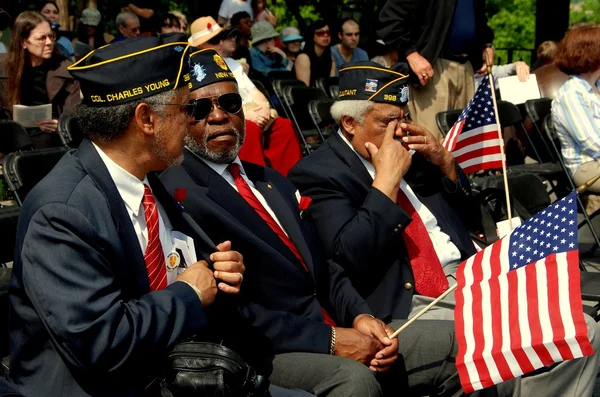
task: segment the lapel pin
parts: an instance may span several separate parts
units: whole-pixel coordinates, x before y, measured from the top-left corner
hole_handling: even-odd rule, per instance
[[[272,185],[271,184],[267,184],[267,188],[270,189],[272,189]]]
[[[173,271],[177,269],[180,263],[180,256],[178,252],[177,251],[173,251],[168,254],[167,259],[166,266],[168,271]]]

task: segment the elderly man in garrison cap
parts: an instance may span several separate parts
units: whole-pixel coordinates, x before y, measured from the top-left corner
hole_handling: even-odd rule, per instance
[[[161,367],[166,352],[179,340],[195,335],[207,325],[206,307],[214,301],[217,293],[238,294],[244,269],[240,253],[230,251],[229,241],[216,247],[190,218],[182,216],[181,209],[152,173],[182,161],[183,140],[193,108],[189,100],[187,57],[188,44],[184,35],[176,34],[159,38],[137,38],[103,47],[70,67],[70,71],[81,84],[83,103],[76,112],[80,126],[87,136],[77,151],[67,153],[45,179],[30,192],[21,211],[10,296],[11,378],[26,396],[140,396]],[[176,239],[185,242],[180,251],[175,249]],[[192,264],[195,250],[201,260]],[[195,243],[185,243],[189,236]]]
[[[253,327],[267,337],[274,353],[272,383],[289,388],[299,388],[320,396],[380,396],[388,387],[397,394],[406,390],[407,383],[424,389],[423,393],[444,390],[446,394],[460,390],[454,365],[453,323],[446,321],[423,321],[408,328],[399,347],[397,339],[388,339],[393,329],[372,316],[372,312],[336,263],[327,260],[321,255],[312,224],[302,217],[295,188],[280,174],[274,170],[239,160],[238,154],[244,139],[244,117],[241,100],[232,73],[221,70],[221,59],[212,49],[192,53],[191,97],[196,101],[196,121],[190,126],[182,165],[169,168],[160,177],[169,191],[185,188],[188,194],[181,204],[198,223],[212,225],[207,232],[214,241],[220,241],[225,235],[244,256],[247,266],[241,300],[241,311]],[[392,323],[397,327],[402,321]]]
[[[425,128],[408,120],[408,65],[399,63],[388,69],[374,62],[355,62],[344,64],[340,71],[340,100],[332,105],[331,113],[341,129],[329,138],[323,146],[291,170],[290,179],[312,202],[306,213],[314,220],[327,254],[344,267],[353,285],[366,300],[376,317],[387,322],[394,318],[407,318],[447,289],[460,262],[476,252],[464,222],[472,216],[474,205],[468,179],[449,154]],[[558,389],[561,395],[577,396],[592,395],[599,357],[597,353],[592,356],[568,361],[541,370],[515,382],[518,386],[514,395],[555,395]],[[454,298],[450,296],[421,318],[439,319],[439,323],[453,323]],[[596,352],[600,347],[600,342],[595,336],[597,324],[587,315],[588,336]],[[400,345],[407,342],[400,333]]]

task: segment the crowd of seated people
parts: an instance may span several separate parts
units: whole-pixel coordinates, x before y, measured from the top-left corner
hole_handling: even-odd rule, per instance
[[[217,20],[205,15],[188,24],[183,14],[156,12],[149,2],[130,3],[116,18],[119,35],[107,46],[98,9],[84,9],[74,47],[75,64],[58,45],[56,28],[49,20],[59,17],[56,3],[45,2],[41,13],[28,11],[15,18],[7,55],[0,55],[2,110],[11,115],[13,106],[52,104],[52,117],[27,130],[36,149],[60,145],[57,133],[59,117],[72,113],[85,137],[79,149],[68,153],[29,195],[22,208],[10,292],[10,379],[24,396],[161,395],[153,379],[165,363],[161,360],[175,345],[195,335],[231,347],[270,380],[272,397],[426,395],[463,395],[455,363],[457,352],[453,293],[394,339],[391,333],[456,282],[457,266],[477,251],[469,232],[476,203],[469,179],[430,129],[409,119],[409,97],[396,94],[409,90],[411,66],[396,46],[382,41],[373,61],[359,46],[360,24],[350,17],[337,24],[319,20],[302,33],[291,27],[280,31],[266,0],[223,0]],[[553,103],[553,116],[565,159],[578,185],[600,171],[596,118],[600,107],[600,28],[596,25],[573,26],[558,46],[556,66],[570,76]],[[337,128],[317,151],[303,158],[293,122],[279,115],[269,99],[250,78],[258,72],[269,84],[271,72],[286,72],[311,87],[321,78],[339,77],[340,96],[330,109]],[[551,395],[556,389],[567,395],[591,397],[600,360],[598,324],[584,315],[593,355],[552,365],[485,391],[497,396]],[[181,233],[198,255],[196,263],[173,262]],[[523,78],[525,67],[517,62],[510,70]],[[331,27],[336,29],[339,42],[332,45]],[[77,46],[89,46],[82,61]],[[309,208],[298,209],[302,199],[309,199]],[[379,90],[364,83],[375,79]]]

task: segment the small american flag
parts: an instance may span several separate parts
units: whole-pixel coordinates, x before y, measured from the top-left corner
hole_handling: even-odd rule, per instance
[[[462,386],[467,393],[494,385],[554,363],[593,354],[593,350],[587,336],[587,327],[583,314],[580,290],[580,272],[578,265],[576,191],[558,201],[517,228],[510,234],[462,263],[457,272],[457,283],[455,316],[458,353],[456,363]]]
[[[504,144],[499,138],[497,124],[497,119],[494,108],[490,85],[489,76],[485,75],[474,96],[446,136],[442,144],[454,157],[456,161],[467,174],[487,169],[501,168],[503,159],[500,146]]]

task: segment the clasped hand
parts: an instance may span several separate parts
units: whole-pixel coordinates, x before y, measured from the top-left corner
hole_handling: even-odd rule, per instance
[[[372,371],[379,372],[384,372],[390,369],[392,365],[398,358],[398,338],[390,339],[389,336],[395,331],[380,320],[373,318],[365,314],[356,317],[354,321],[353,328],[336,328],[336,337],[335,354],[344,357],[360,362],[368,366]]]

